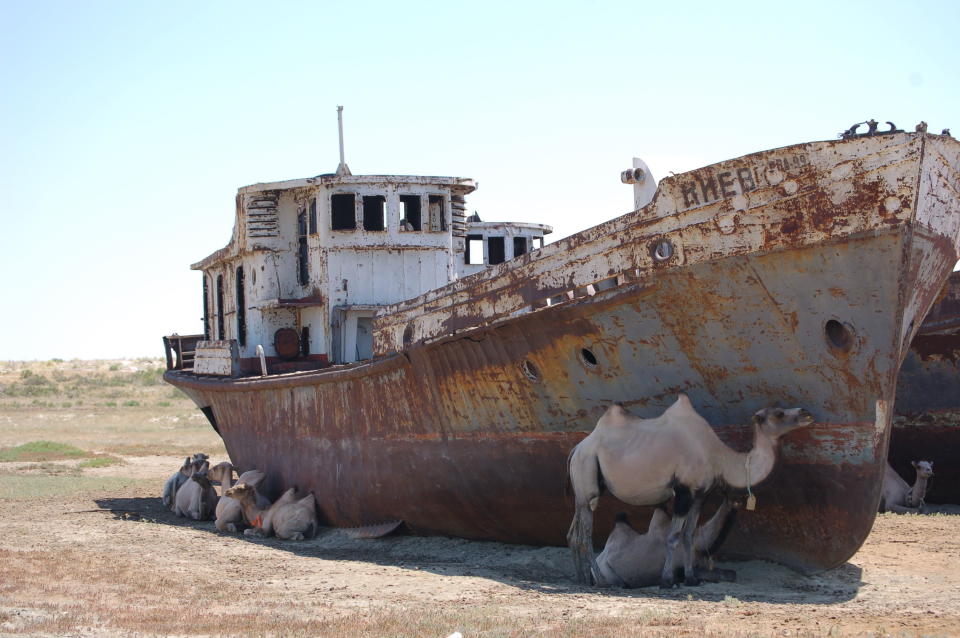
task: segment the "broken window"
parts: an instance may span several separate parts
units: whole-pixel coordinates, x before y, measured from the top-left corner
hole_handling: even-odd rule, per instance
[[[246,346],[245,300],[244,285],[244,274],[243,267],[239,266],[236,270],[236,299],[237,337],[240,346]]]
[[[447,226],[444,207],[444,197],[439,195],[430,195],[428,199],[428,210],[430,226],[430,230],[437,232],[446,230]]]
[[[205,274],[202,281],[203,285],[202,294],[203,292],[203,330],[204,340],[210,340],[210,316],[209,301],[208,280]]]
[[[369,231],[383,231],[386,227],[386,223],[385,197],[381,195],[363,196],[363,229]]]
[[[224,311],[223,303],[224,299],[223,282],[223,275],[217,275],[216,291],[217,323],[218,340],[225,340]]]
[[[539,249],[543,247],[543,238],[541,237],[534,237],[532,238],[533,250],[535,250]]]
[[[421,199],[419,195],[400,195],[400,231],[421,231]]]
[[[335,194],[331,196],[331,226],[332,230],[356,230],[355,197],[353,193],[346,194]]]
[[[487,238],[488,248],[488,263],[491,265],[502,263],[505,261],[505,244],[504,237],[500,236],[493,236]]]
[[[305,287],[309,282],[309,252],[307,238],[308,225],[305,211],[301,211],[298,215],[298,240],[297,263],[298,282]]]
[[[465,263],[471,265],[481,265],[484,263],[483,246],[483,239],[482,235],[468,235],[467,240],[465,254]]]
[[[309,326],[303,326],[301,329],[300,342],[302,354],[307,357],[310,353],[310,339]]]
[[[527,238],[523,237],[513,237],[513,254],[514,258],[518,257],[523,254],[527,253]]]
[[[317,202],[316,198],[311,198],[309,205],[309,234],[317,234],[318,230],[317,223]]]

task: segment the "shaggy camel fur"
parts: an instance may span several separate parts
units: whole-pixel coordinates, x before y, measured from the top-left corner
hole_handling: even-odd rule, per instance
[[[207,520],[212,518],[217,500],[217,494],[208,475],[209,461],[193,461],[194,469],[189,480],[182,485],[176,494],[174,510],[175,514],[197,520]]]
[[[252,527],[244,531],[245,536],[269,536],[272,532],[279,538],[287,540],[301,540],[315,536],[318,527],[315,500],[312,493],[302,498],[296,496],[296,488],[289,488],[267,511],[256,506],[256,490],[250,485],[241,483],[226,491],[225,495],[237,499],[243,508],[245,518],[251,522]]]
[[[657,508],[654,512],[646,533],[641,534],[631,527],[624,512],[618,515],[616,524],[596,562],[598,573],[593,575],[599,586],[609,585],[621,587],[644,587],[658,584],[665,559],[666,543],[670,525],[670,518],[663,508]],[[716,551],[731,527],[735,517],[735,511],[726,497],[710,520],[696,529],[693,541],[699,575],[708,582],[735,581],[737,573],[732,570],[713,569],[709,565],[709,555]],[[673,557],[673,570],[675,575],[682,570],[685,557],[681,545]]]
[[[928,486],[929,479],[933,477],[933,462],[921,460],[911,462],[917,474],[915,482],[912,487],[896,472],[888,462],[886,465],[879,512],[889,511],[899,513],[925,513],[925,497]]]
[[[600,419],[594,431],[573,449],[568,460],[568,473],[574,491],[575,513],[567,538],[573,553],[578,581],[588,583],[596,569],[592,540],[593,517],[603,485],[622,502],[635,505],[658,505],[674,497],[674,512],[666,542],[666,555],[661,574],[661,587],[673,586],[673,554],[681,540],[684,546],[684,582],[691,586],[699,583],[694,567],[693,535],[704,497],[714,487],[724,484],[738,488],[747,488],[765,479],[775,465],[777,440],[787,432],[813,422],[812,416],[804,409],[765,408],[754,415],[754,447],[747,453],[738,453],[720,441],[713,429],[694,409],[686,395],[680,394],[676,402],[659,417],[644,420],[631,415],[620,405],[611,406]]]
[[[162,494],[162,501],[165,506],[172,510],[174,507],[174,502],[177,491],[189,478],[193,470],[193,462],[206,460],[210,457],[203,453],[195,453],[192,458],[186,458],[180,469],[176,472],[165,482]]]
[[[221,481],[223,494],[217,503],[215,526],[219,531],[224,532],[236,533],[241,525],[249,525],[249,521],[245,520],[242,506],[238,500],[225,494],[234,484],[230,482],[232,478],[228,478],[226,482]],[[254,488],[256,505],[259,510],[267,510],[272,503],[256,489],[260,482],[265,478],[265,474],[258,470],[250,470],[240,475],[236,484],[245,484]]]

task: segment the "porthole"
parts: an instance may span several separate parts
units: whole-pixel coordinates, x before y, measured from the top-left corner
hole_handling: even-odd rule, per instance
[[[824,329],[825,337],[828,344],[832,349],[841,352],[849,352],[853,347],[855,339],[852,327],[848,324],[842,323],[834,319],[826,321]]]
[[[539,382],[541,378],[540,371],[534,363],[528,359],[525,359],[521,364],[521,370],[528,379],[534,382]]]
[[[655,262],[661,263],[670,259],[674,253],[674,248],[672,244],[669,240],[662,240],[650,245],[651,254]]]
[[[598,365],[598,361],[596,356],[590,349],[586,348],[581,348],[578,353],[578,357],[581,362],[589,368],[594,368]]]

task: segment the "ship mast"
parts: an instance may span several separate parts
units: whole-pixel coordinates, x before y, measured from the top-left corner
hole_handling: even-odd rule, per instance
[[[345,162],[344,153],[343,122],[342,116],[343,106],[337,106],[338,120],[339,140],[340,162],[336,174],[338,176],[348,176],[353,175]]]

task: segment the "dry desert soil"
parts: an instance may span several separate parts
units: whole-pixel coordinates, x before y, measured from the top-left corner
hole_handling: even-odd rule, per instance
[[[22,499],[8,491],[0,503],[0,635],[99,636],[163,635],[448,636],[458,631],[464,636],[923,636],[960,635],[960,508],[936,515],[880,515],[864,547],[842,567],[809,577],[772,564],[757,561],[722,565],[738,570],[738,582],[677,589],[601,590],[575,585],[568,550],[398,535],[377,539],[352,539],[343,530],[327,529],[309,542],[258,540],[218,533],[211,522],[184,521],[161,507],[159,496],[164,479],[179,465],[181,456],[123,456],[121,465],[80,469],[66,466],[62,489]],[[6,468],[5,479],[35,472],[56,473],[56,463]]]

